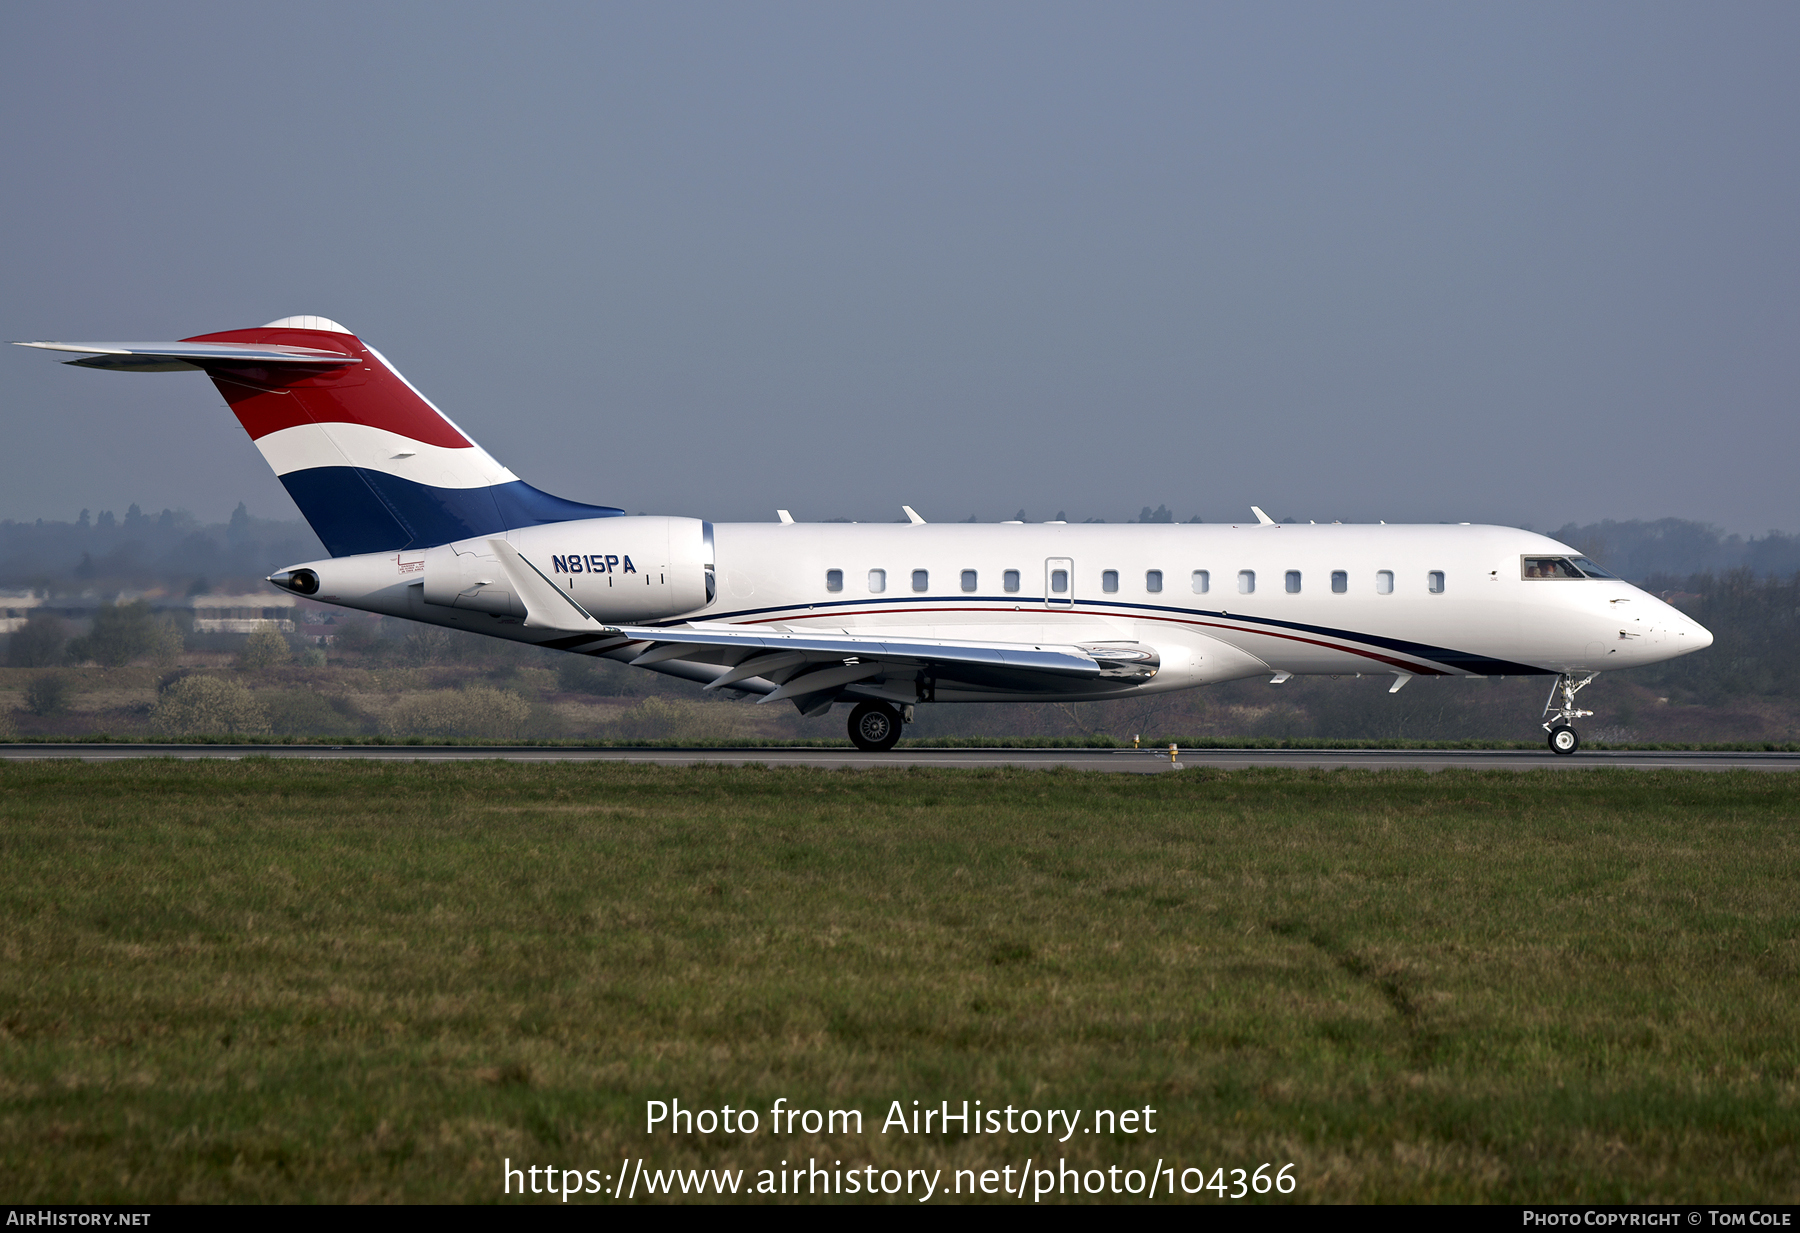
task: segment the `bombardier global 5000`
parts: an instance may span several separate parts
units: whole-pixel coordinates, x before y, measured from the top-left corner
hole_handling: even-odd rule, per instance
[[[83,355],[75,366],[137,372],[201,370],[210,377],[332,555],[276,572],[272,584],[325,603],[618,661],[699,682],[709,691],[792,703],[808,717],[848,703],[850,738],[864,750],[890,749],[919,704],[1116,699],[1255,676],[1392,674],[1396,691],[1414,676],[1532,675],[1552,678],[1542,724],[1559,754],[1578,748],[1576,694],[1601,671],[1657,662],[1709,646],[1709,631],[1565,545],[1526,531],[1486,525],[1281,525],[1261,514],[1242,525],[931,524],[907,508],[908,524],[761,524],[643,515],[558,498],[518,480],[347,328],[322,317],[288,317],[265,326],[160,343],[24,343]]]

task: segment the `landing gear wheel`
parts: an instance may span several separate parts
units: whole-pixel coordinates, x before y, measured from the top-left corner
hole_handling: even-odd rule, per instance
[[[1558,725],[1550,728],[1549,743],[1550,750],[1559,755],[1569,755],[1575,753],[1580,745],[1580,739],[1574,728],[1566,725]]]
[[[902,729],[901,716],[893,708],[879,702],[863,702],[856,706],[850,714],[848,726],[849,737],[857,748],[866,752],[885,752],[897,745]]]

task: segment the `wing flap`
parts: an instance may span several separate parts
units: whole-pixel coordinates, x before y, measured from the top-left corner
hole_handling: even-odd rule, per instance
[[[809,659],[860,657],[916,668],[932,664],[968,663],[1063,674],[1078,678],[1098,676],[1103,669],[1093,656],[1073,645],[964,642],[947,640],[902,641],[889,638],[874,639],[849,635],[817,635],[752,631],[736,632],[608,625],[605,631],[655,645],[636,661],[649,662],[682,657],[674,648],[686,648],[704,661],[715,658],[722,663],[724,655],[708,656],[707,652],[806,652]]]
[[[774,684],[776,697],[799,697],[853,682],[933,681],[1012,690],[1105,687],[1141,683],[1154,677],[1161,664],[1156,650],[1139,643],[1081,645],[1005,643],[931,639],[909,640],[837,634],[797,634],[743,629],[604,626],[600,632],[645,646],[632,662],[643,666],[674,661],[719,668],[715,684],[760,692]],[[849,671],[840,682],[835,677],[835,664]]]

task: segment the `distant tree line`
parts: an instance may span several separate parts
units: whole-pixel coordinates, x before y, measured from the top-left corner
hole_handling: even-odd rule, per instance
[[[70,639],[67,624],[56,613],[36,613],[8,639],[6,666],[32,668],[92,662],[104,667],[120,667],[142,658],[160,665],[172,664],[185,646],[184,633],[171,616],[158,617],[146,601],[140,600],[121,605],[106,602],[96,611],[87,634]]]
[[[1715,642],[1707,650],[1631,671],[1630,680],[1666,691],[1673,700],[1711,705],[1736,696],[1800,696],[1800,573],[1783,578],[1758,578],[1749,568],[1740,568],[1720,574],[1705,573],[1679,578],[1667,574],[1646,579],[1647,588],[1666,597],[1713,632]]]
[[[161,587],[179,592],[204,593],[213,582],[259,580],[278,567],[327,555],[321,543],[305,523],[254,518],[241,502],[227,523],[202,524],[189,512],[166,509],[151,516],[132,503],[122,518],[105,509],[94,519],[86,509],[75,522],[0,520],[0,588],[36,589],[48,594]]]
[[[1636,582],[1656,576],[1685,576],[1705,573],[1722,574],[1743,569],[1756,576],[1789,576],[1800,571],[1800,536],[1771,530],[1764,536],[1746,538],[1697,521],[1669,518],[1657,520],[1605,521],[1582,525],[1569,523],[1548,535],[1576,548],[1621,576]]]

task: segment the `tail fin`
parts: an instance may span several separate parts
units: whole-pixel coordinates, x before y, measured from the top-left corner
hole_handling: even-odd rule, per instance
[[[322,317],[289,317],[262,327],[197,336],[177,343],[28,344],[52,349],[100,353],[75,365],[133,370],[203,369],[211,378],[332,556],[425,547],[532,525],[623,514],[622,510],[567,501],[525,484],[478,446],[375,351],[342,326]]]

